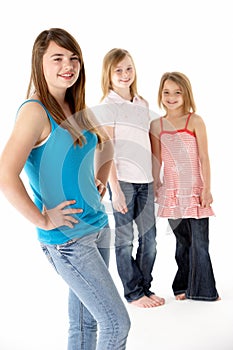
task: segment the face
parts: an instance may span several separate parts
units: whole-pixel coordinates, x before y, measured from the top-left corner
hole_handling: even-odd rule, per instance
[[[125,56],[125,58],[117,64],[117,66],[113,68],[111,76],[111,80],[112,86],[114,90],[123,89],[127,88],[128,89],[133,82],[135,78],[135,72],[133,64],[131,59],[127,56]]]
[[[183,94],[181,88],[173,81],[168,79],[168,80],[165,81],[162,91],[162,102],[165,107],[169,110],[174,110],[182,107],[183,105]]]
[[[70,51],[62,47],[58,46],[55,42],[51,41],[46,52],[43,57],[43,63],[44,75],[50,91],[56,91],[61,89],[65,90],[73,85],[77,80],[79,75],[80,67],[79,57]]]

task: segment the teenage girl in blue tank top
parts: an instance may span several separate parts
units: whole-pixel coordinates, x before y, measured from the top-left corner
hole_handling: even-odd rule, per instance
[[[108,270],[110,236],[107,216],[101,200],[108,177],[113,152],[111,144],[103,130],[97,123],[94,117],[87,109],[85,103],[85,72],[81,49],[75,39],[63,29],[54,28],[41,32],[35,40],[32,53],[31,77],[26,100],[19,108],[14,128],[1,156],[0,165],[0,186],[8,201],[37,228],[38,239],[44,252],[55,269],[69,286],[69,315],[70,323],[68,345],[68,350],[125,349],[130,323],[128,314],[115,286]],[[33,194],[33,200],[21,180],[20,174],[25,169]]]

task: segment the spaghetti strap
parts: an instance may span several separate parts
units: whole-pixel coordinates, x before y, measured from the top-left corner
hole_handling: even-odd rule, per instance
[[[192,114],[193,113],[190,113],[187,118],[185,126],[185,129],[187,129],[190,118]]]

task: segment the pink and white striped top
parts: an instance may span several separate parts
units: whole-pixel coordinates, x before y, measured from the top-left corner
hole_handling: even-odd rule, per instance
[[[170,131],[163,130],[163,117],[160,118],[161,126],[160,138],[161,146],[161,154],[163,165],[163,185],[159,188],[157,197],[158,211],[157,216],[175,219],[180,218],[202,218],[212,216],[214,215],[212,208],[202,208],[200,205],[200,196],[203,186],[200,163],[196,138],[194,133],[187,129],[188,123],[192,114],[190,113],[186,122],[185,128],[180,130]]]

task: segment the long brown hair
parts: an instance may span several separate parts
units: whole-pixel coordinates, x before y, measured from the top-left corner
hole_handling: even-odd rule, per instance
[[[33,46],[31,64],[31,73],[30,80],[27,92],[27,98],[30,98],[32,93],[37,93],[37,94],[41,101],[51,114],[56,122],[61,125],[69,131],[74,139],[74,143],[82,146],[85,141],[85,138],[80,130],[85,129],[97,134],[98,140],[101,143],[101,137],[88,117],[85,100],[85,82],[86,84],[85,70],[81,48],[73,36],[63,29],[59,28],[50,28],[52,29],[42,31],[36,39]],[[71,123],[68,117],[67,119],[61,107],[54,97],[51,94],[48,89],[43,70],[43,57],[51,41],[53,41],[58,45],[70,51],[79,57],[80,65],[80,70],[78,79],[72,86],[67,89],[65,99],[69,106],[76,123]]]
[[[196,112],[196,107],[193,95],[191,84],[188,78],[185,74],[178,72],[167,72],[163,74],[161,78],[160,83],[158,94],[158,104],[160,108],[164,108],[167,112],[166,107],[166,106],[163,105],[162,100],[162,93],[165,81],[170,80],[176,83],[180,88],[183,94],[184,106],[184,113],[192,112]]]
[[[130,54],[127,50],[119,48],[112,48],[104,57],[102,67],[101,85],[103,94],[101,101],[107,96],[110,90],[112,90],[112,86],[111,77],[113,69],[117,66],[117,64],[121,61],[127,56],[131,59],[134,68],[135,74],[135,78],[133,82],[130,87],[130,91],[132,99],[137,93],[137,78],[135,66],[134,62],[131,55]]]

